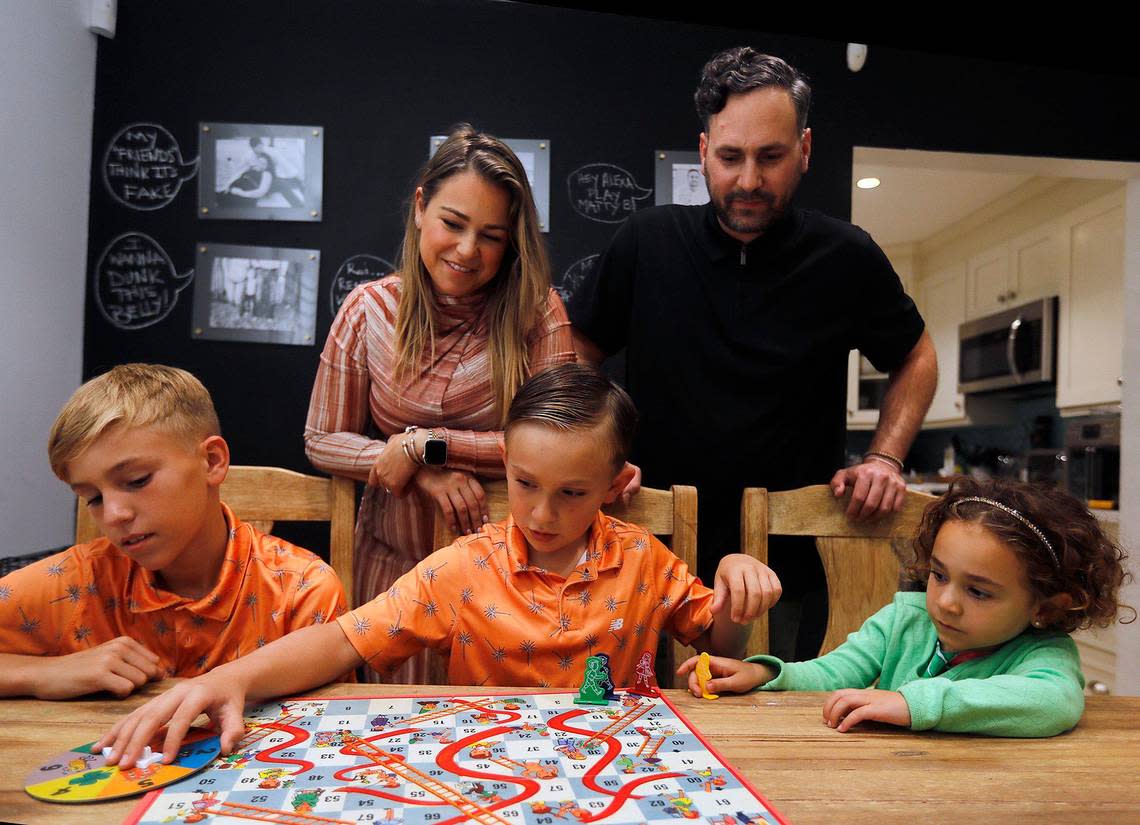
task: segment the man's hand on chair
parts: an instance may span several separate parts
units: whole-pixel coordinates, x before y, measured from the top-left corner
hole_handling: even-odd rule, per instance
[[[906,483],[901,471],[892,463],[869,456],[863,463],[842,469],[836,472],[830,483],[831,490],[837,499],[850,492],[850,500],[846,513],[849,519],[856,522],[881,518],[901,510],[905,501]]]

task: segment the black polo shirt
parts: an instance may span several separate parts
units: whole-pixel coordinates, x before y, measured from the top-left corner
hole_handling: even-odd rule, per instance
[[[898,368],[921,336],[925,324],[882,251],[862,229],[812,211],[794,209],[758,239],[746,246],[723,232],[710,205],[696,207],[662,206],[635,213],[619,229],[592,273],[576,292],[570,308],[572,324],[610,355],[626,347],[626,385],[642,416],[633,461],[642,467],[646,485],[695,484],[702,493],[700,535],[706,535],[706,500],[726,496],[725,513],[739,507],[739,491],[747,485],[783,489],[827,481],[844,463],[848,353],[856,347],[884,372]]]

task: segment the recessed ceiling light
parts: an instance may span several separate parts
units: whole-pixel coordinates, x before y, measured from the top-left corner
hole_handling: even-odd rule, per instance
[[[879,186],[881,182],[880,179],[873,177],[860,178],[856,183],[857,187],[863,189],[873,189]]]

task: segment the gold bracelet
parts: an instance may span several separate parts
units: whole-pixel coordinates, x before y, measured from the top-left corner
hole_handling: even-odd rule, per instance
[[[402,440],[402,446],[405,454],[412,463],[423,467],[423,463],[416,458],[415,454],[414,445],[410,445],[409,442],[413,436],[406,435]]]
[[[897,466],[900,472],[904,469],[904,463],[902,459],[892,454],[878,450],[870,450],[863,454],[864,461],[869,456],[878,457],[889,461]]]

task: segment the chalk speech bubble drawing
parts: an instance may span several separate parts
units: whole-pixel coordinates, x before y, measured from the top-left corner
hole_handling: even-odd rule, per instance
[[[184,163],[179,145],[171,133],[161,125],[149,123],[135,123],[125,127],[109,142],[104,158],[102,169],[104,183],[112,197],[123,205],[136,210],[153,211],[168,205],[178,193],[183,183],[196,175],[198,170],[198,158]]]
[[[654,190],[639,186],[633,175],[620,167],[607,163],[592,163],[581,167],[570,173],[567,180],[571,206],[580,216],[603,223],[620,223],[639,208],[639,204],[650,196]]]
[[[565,304],[569,305],[578,289],[585,280],[594,270],[600,257],[600,254],[592,254],[576,261],[567,268],[563,274],[561,281],[555,288]]]
[[[335,316],[344,300],[353,289],[362,284],[380,279],[395,271],[395,267],[385,259],[369,254],[356,254],[345,260],[337,271],[332,281],[329,296],[330,314]]]
[[[193,268],[182,274],[178,274],[170,257],[156,241],[143,233],[127,232],[113,239],[104,250],[94,270],[95,299],[100,312],[107,321],[119,329],[136,330],[151,326],[167,317],[177,302],[178,293],[191,283],[194,273]]]

